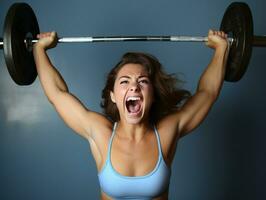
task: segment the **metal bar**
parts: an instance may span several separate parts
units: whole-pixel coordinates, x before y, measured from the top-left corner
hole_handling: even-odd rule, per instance
[[[265,47],[266,45],[266,36],[253,36],[252,46],[253,45],[254,46],[261,47]]]
[[[179,42],[204,42],[208,41],[207,37],[201,37],[183,36],[109,36],[105,37],[67,37],[59,38],[58,41],[60,43],[74,43],[93,42],[114,42],[133,41],[160,41]],[[228,38],[228,40],[231,44],[233,42],[233,38]],[[39,40],[32,40],[32,43],[35,43]]]
[[[186,36],[171,36],[171,41],[176,42],[207,42],[208,40],[208,38],[206,37],[202,37]]]
[[[98,42],[114,42],[133,41],[158,41],[179,42],[207,42],[209,38],[205,37],[184,36],[108,36],[106,37],[63,37],[58,39],[59,44],[60,43],[69,43]],[[258,46],[266,46],[266,41],[265,36],[254,36],[253,43],[253,45]],[[37,38],[32,40],[26,38],[25,43],[29,42],[34,43],[38,42]],[[2,50],[3,46],[3,38],[0,38],[0,47]],[[232,43],[234,39],[232,38],[228,38],[228,42]]]
[[[59,42],[114,42],[133,41],[170,41],[170,36],[110,36],[108,37],[83,37],[61,38],[57,41]]]

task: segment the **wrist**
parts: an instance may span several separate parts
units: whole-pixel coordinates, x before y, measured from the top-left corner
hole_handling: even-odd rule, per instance
[[[224,53],[228,50],[229,46],[227,43],[225,44],[221,44],[215,48],[215,52],[217,53],[226,54]]]
[[[34,56],[45,53],[46,51],[46,49],[43,45],[36,43],[33,45],[33,52]]]
[[[45,45],[43,45],[39,42],[35,43],[33,46],[33,50],[36,51],[46,51],[46,49]]]

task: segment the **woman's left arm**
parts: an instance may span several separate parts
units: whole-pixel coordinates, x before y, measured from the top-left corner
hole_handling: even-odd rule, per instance
[[[226,67],[227,60],[229,51],[229,46],[227,40],[227,36],[224,32],[218,31],[214,31],[210,30],[208,36],[208,41],[206,45],[215,50],[211,61],[200,78],[196,92],[192,97],[190,97],[180,110],[176,113],[178,121],[177,126],[177,130],[179,138],[187,134],[197,127],[205,118],[219,95],[224,79]]]

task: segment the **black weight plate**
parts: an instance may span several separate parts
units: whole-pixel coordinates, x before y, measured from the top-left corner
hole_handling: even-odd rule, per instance
[[[235,82],[241,79],[245,73],[247,69],[251,55],[252,51],[253,29],[253,21],[251,11],[249,7],[246,3],[239,2],[235,2],[230,4],[225,13],[223,17],[220,29],[228,34],[234,38],[234,41],[230,49],[227,65],[225,79],[226,81]]]
[[[36,79],[37,73],[33,55],[32,49],[26,47],[24,40],[28,37],[36,38],[36,36],[39,32],[39,28],[37,20],[35,15],[32,9],[28,4],[24,3],[14,3],[9,9],[7,15],[5,19],[4,28],[3,40],[4,44],[4,54],[7,67],[10,74],[13,80],[19,85],[30,85]]]
[[[225,80],[233,82],[240,80],[246,71],[248,66],[252,51],[253,29],[253,24],[252,15],[250,10],[247,4],[243,3],[235,2],[230,5],[227,9],[222,21],[221,26],[221,30],[222,30],[232,35],[235,40],[231,46],[227,66]]]

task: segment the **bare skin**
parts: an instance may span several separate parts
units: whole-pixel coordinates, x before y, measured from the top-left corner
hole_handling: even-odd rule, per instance
[[[116,171],[125,176],[142,176],[147,174],[154,169],[158,158],[158,150],[156,138],[152,128],[149,124],[149,112],[153,99],[153,87],[145,70],[141,65],[135,64],[127,64],[120,69],[115,83],[114,90],[110,94],[112,101],[117,105],[121,119],[118,123],[116,134],[113,141],[111,156],[112,163]],[[67,125],[77,133],[88,141],[99,173],[100,172],[107,158],[108,144],[112,133],[113,123],[101,114],[93,111],[84,106],[74,95],[70,93],[65,82],[59,73],[50,61],[45,51],[56,46],[56,32],[50,32],[48,33],[43,33],[38,36],[40,40],[34,46],[34,56],[39,78],[44,91],[48,99]],[[159,133],[164,159],[168,166],[171,167],[175,152],[177,141],[182,137],[194,130],[205,118],[218,97],[224,80],[226,62],[229,50],[226,35],[222,32],[209,30],[208,41],[206,45],[214,49],[214,54],[212,59],[199,80],[197,91],[179,110],[165,117],[156,124],[157,129]],[[137,96],[141,98],[142,103],[140,112],[133,115],[127,112],[125,105],[125,99],[130,96]],[[161,200],[168,199],[168,191],[154,199]],[[101,196],[103,200],[112,199],[102,192]]]

